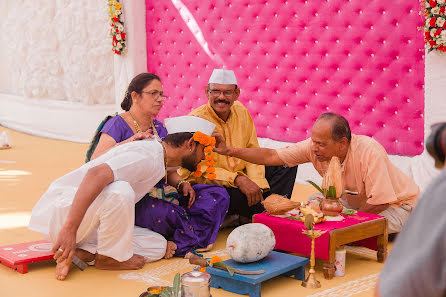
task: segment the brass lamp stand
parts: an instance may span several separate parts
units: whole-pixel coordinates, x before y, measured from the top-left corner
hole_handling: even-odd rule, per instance
[[[309,229],[311,230],[302,230],[302,233],[307,235],[307,236],[311,238],[311,247],[310,264],[310,268],[308,277],[302,282],[302,286],[308,288],[320,288],[321,286],[320,282],[316,279],[314,265],[315,267],[315,255],[314,251],[315,245],[315,239],[327,232],[325,229],[325,231],[319,230],[314,230],[314,228]]]

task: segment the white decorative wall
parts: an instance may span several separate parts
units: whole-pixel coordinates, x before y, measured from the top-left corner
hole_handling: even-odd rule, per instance
[[[83,142],[88,142],[100,121],[108,114],[117,111],[117,102],[122,100],[115,95],[116,78],[115,69],[118,73],[119,82],[123,66],[116,69],[115,57],[111,50],[111,44],[107,0],[35,0],[31,1],[21,0],[1,0],[0,11],[8,13],[0,19],[0,26],[4,29],[0,35],[0,125],[43,136]],[[127,76],[133,77],[133,73],[128,73],[121,85],[128,84]]]
[[[2,77],[9,76],[9,86],[2,86],[2,91],[29,98],[40,98],[78,102],[85,104],[101,104],[114,103],[114,90],[113,59],[110,48],[109,32],[107,10],[107,2],[103,0],[84,0],[72,1],[50,0],[8,0],[2,2],[7,15],[0,19],[0,24],[3,29],[1,34],[3,53],[1,60],[2,65],[9,65],[1,68]]]

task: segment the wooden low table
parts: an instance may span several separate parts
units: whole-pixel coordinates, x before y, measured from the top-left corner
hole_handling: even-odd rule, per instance
[[[358,212],[356,215],[345,215],[343,221],[339,222],[325,222],[315,225],[315,230],[327,230],[327,232],[315,240],[315,257],[321,259],[325,260],[323,267],[325,279],[332,279],[335,271],[335,253],[336,247],[350,243],[354,243],[360,245],[376,250],[378,262],[384,262],[387,256],[388,234],[386,218],[378,215]],[[304,255],[310,256],[311,246],[311,240],[305,235],[301,233],[304,228],[303,222],[286,218],[272,216],[267,213],[255,214],[252,221],[258,223],[262,223],[271,228],[276,238],[276,244],[275,248],[282,250]]]
[[[227,291],[239,294],[249,294],[250,297],[261,297],[261,283],[266,280],[273,278],[280,275],[287,276],[294,276],[295,279],[300,280],[305,280],[305,267],[309,260],[305,258],[278,252],[272,251],[268,256],[261,260],[251,263],[240,263],[236,262],[231,259],[224,262],[233,268],[250,271],[265,270],[265,273],[256,275],[244,275],[236,273],[232,276],[226,271],[212,267],[207,267],[206,271],[211,274],[211,281],[210,286],[216,288],[221,288]]]

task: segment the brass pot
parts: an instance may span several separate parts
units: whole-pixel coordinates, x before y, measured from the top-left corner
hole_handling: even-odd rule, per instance
[[[321,210],[325,217],[326,216],[337,216],[341,213],[343,209],[343,205],[342,204],[339,200],[338,198],[329,197],[325,198],[321,201],[320,206]]]

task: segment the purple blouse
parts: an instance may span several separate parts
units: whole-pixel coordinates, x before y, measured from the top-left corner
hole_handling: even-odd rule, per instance
[[[108,134],[110,136],[118,143],[132,137],[134,133],[126,121],[122,117],[118,115],[108,120],[104,125],[100,132]],[[153,118],[155,128],[160,138],[163,139],[167,134],[167,130],[162,122],[161,122]],[[153,130],[152,133],[153,135]]]

